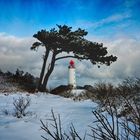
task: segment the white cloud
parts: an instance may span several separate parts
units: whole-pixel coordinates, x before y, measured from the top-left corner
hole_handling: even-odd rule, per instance
[[[126,19],[132,18],[131,17],[131,15],[129,11],[126,12],[117,14],[114,14],[110,16],[104,18],[98,21],[93,21],[95,22],[91,21],[93,22],[89,21],[77,21],[77,25],[84,28],[86,27],[90,28],[94,28],[95,29],[110,23],[117,23]]]
[[[126,38],[121,38],[119,39],[114,41],[109,45],[108,43],[109,49],[110,47],[110,52],[111,52],[118,56],[118,62],[117,60],[116,65],[113,65],[112,69],[114,72],[114,76],[119,76],[123,78],[129,76],[136,76],[140,77],[140,62],[139,64],[140,56],[140,41],[136,39]]]
[[[122,20],[130,18],[132,16],[128,13],[125,13],[121,14],[115,14],[111,16],[105,18],[92,24],[93,28],[97,28],[109,23],[112,23],[122,21]]]
[[[8,35],[4,33],[1,33],[0,36],[0,69],[4,70],[2,71],[7,71],[7,70],[15,72],[14,71],[18,68],[20,68],[26,71],[30,71],[34,69],[38,69],[39,66],[41,66],[39,62],[41,57],[41,53],[36,53],[30,50],[30,48],[32,44],[35,40],[32,38],[19,38],[14,36]],[[34,70],[34,74],[36,73]]]

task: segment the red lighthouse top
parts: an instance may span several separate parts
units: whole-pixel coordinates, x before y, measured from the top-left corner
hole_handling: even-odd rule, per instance
[[[72,60],[70,60],[69,64],[70,68],[75,68],[75,62]]]

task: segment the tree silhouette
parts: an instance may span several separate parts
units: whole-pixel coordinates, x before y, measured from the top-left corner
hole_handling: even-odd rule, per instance
[[[38,40],[38,41],[33,43],[31,49],[32,50],[36,50],[41,46],[45,48],[45,53],[43,57],[43,63],[37,88],[41,91],[45,91],[48,81],[49,78],[54,69],[56,61],[66,58],[75,58],[81,60],[90,60],[93,65],[97,64],[99,65],[104,64],[108,66],[113,62],[117,60],[117,57],[112,55],[107,56],[107,48],[102,46],[104,45],[101,42],[101,44],[94,42],[88,40],[83,37],[87,35],[87,32],[85,31],[80,28],[76,29],[78,30],[72,31],[72,27],[68,27],[67,25],[60,26],[62,25],[57,25],[58,29],[57,30],[54,28],[49,31],[45,30],[38,31],[37,33],[32,36]],[[49,61],[48,58],[50,59],[51,57],[50,65],[49,63],[47,71],[45,74],[46,65],[48,62]],[[66,54],[65,56],[61,56],[57,54],[61,54],[62,52]]]

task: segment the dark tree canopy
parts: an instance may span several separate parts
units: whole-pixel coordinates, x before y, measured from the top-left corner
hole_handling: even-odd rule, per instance
[[[107,48],[102,45],[104,44],[100,43],[101,44],[94,42],[90,41],[84,38],[87,34],[88,33],[80,28],[76,29],[78,30],[73,31],[72,28],[65,25],[61,26],[62,25],[57,25],[58,29],[57,30],[54,28],[49,31],[45,30],[38,31],[37,33],[32,36],[37,39],[40,42],[36,42],[32,44],[31,50],[35,50],[39,48],[38,47],[42,46],[45,47],[46,51],[45,53],[43,65],[42,70],[40,76],[40,81],[41,81],[39,86],[41,86],[41,83],[44,87],[45,89],[48,79],[54,68],[55,62],[58,60],[71,57],[71,58],[75,58],[81,60],[90,60],[92,64],[97,64],[99,65],[104,64],[108,66],[113,62],[117,61],[117,57],[112,55],[108,55]],[[52,53],[52,56],[51,65],[46,74],[47,75],[45,75],[45,70],[47,59],[50,53]],[[61,57],[56,56],[61,53],[64,52],[68,55]],[[47,80],[44,85],[44,83],[43,79],[44,76],[48,78],[44,78],[45,81],[45,79]],[[72,53],[73,55],[70,54]]]

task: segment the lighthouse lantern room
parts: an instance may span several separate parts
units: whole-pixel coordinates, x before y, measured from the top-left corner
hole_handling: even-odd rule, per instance
[[[68,85],[72,87],[72,88],[76,88],[76,82],[75,69],[75,62],[72,60],[70,60],[68,70],[69,68],[69,76]]]

